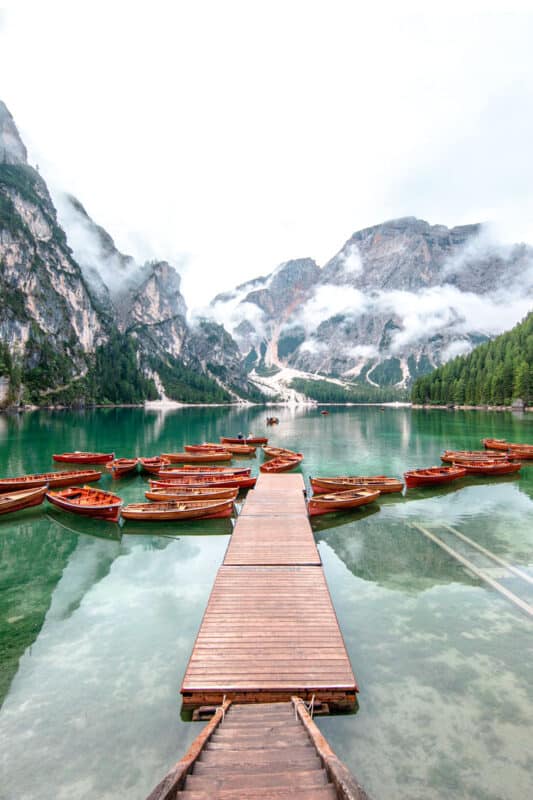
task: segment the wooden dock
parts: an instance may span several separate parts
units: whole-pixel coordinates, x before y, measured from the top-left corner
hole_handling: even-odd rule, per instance
[[[238,703],[289,702],[293,696],[326,704],[332,708],[350,710],[356,706],[357,686],[332,603],[306,510],[303,477],[298,474],[273,475],[261,474],[254,490],[249,493],[235,527],[222,565],[218,572],[181,688],[184,707],[220,705],[225,698]]]
[[[195,740],[187,753],[167,774],[146,800],[284,800],[368,800],[368,796],[346,767],[333,752],[315,724],[302,700],[295,697],[291,702],[257,705],[233,705],[228,699],[216,710],[215,714]]]

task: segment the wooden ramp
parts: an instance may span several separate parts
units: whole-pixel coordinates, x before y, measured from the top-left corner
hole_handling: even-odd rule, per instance
[[[306,510],[303,477],[298,474],[288,475],[261,475],[254,491],[249,493],[233,532],[223,565],[219,570],[181,688],[184,706],[220,705],[225,697],[241,703],[288,701],[294,695],[324,703],[338,709],[354,709],[357,687],[333,607]]]
[[[166,775],[147,800],[241,800],[245,799],[282,800],[368,800],[367,795],[344,765],[335,755],[312,720],[301,698],[292,698],[292,702],[258,705],[232,705],[227,700],[196,739],[186,756]]]

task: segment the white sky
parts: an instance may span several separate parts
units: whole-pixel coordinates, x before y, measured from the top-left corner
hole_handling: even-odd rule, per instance
[[[197,2],[133,4],[14,4],[0,15],[0,95],[11,111],[34,162],[51,185],[76,194],[93,218],[111,233],[120,249],[139,258],[166,258],[180,268],[187,305],[202,305],[218,291],[232,289],[238,282],[267,273],[288,258],[310,256],[323,263],[336,253],[353,231],[392,217],[414,215],[447,225],[493,219],[505,240],[533,240],[533,2],[519,2],[374,3],[293,1]]]

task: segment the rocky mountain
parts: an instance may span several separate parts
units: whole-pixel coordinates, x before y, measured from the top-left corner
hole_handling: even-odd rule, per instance
[[[502,246],[493,241],[488,227],[478,224],[448,228],[408,216],[356,232],[322,268],[309,258],[282,264],[268,276],[247,283],[214,298],[210,306],[213,317],[233,334],[250,366],[255,368],[254,378],[263,384],[265,375],[280,372],[284,381],[300,371],[309,377],[326,376],[352,384],[406,387],[412,379],[502,331],[522,317],[533,303],[533,249],[525,245]]]
[[[190,328],[186,321],[187,308],[180,290],[180,276],[169,263],[158,261],[141,264],[118,250],[111,236],[91,219],[80,202],[69,195],[57,197],[57,211],[43,178],[27,162],[26,150],[7,107],[0,101],[0,328],[0,404],[23,400],[38,403],[104,400],[131,402],[163,396],[184,401],[227,400],[258,394],[249,384],[240,351],[224,330],[221,344],[221,330],[215,322],[207,320]],[[209,359],[204,355],[209,337],[217,342]],[[107,361],[113,361],[110,371],[106,369]]]

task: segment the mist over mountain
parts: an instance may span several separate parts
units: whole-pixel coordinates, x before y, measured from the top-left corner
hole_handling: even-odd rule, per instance
[[[259,373],[270,368],[297,370],[379,386],[406,387],[415,377],[509,328],[525,315],[533,303],[533,248],[523,244],[504,246],[494,240],[489,226],[477,224],[448,228],[443,225],[432,225],[414,216],[393,220],[356,232],[321,269],[312,259],[289,261],[276,268],[269,276],[257,278],[213,299],[210,306],[211,315],[232,333],[249,362],[259,367]]]
[[[533,301],[533,249],[526,244],[503,245],[494,238],[489,225],[475,224],[449,228],[412,217],[391,220],[354,233],[322,267],[309,256],[284,262],[272,271],[216,296],[208,307],[189,316],[178,271],[166,261],[141,262],[119,251],[111,235],[94,221],[78,199],[65,193],[52,196],[38,171],[28,164],[26,150],[9,110],[0,101],[0,291],[3,303],[0,318],[0,403],[27,401],[35,403],[107,400],[125,402],[169,398],[193,402],[261,399],[261,393],[304,401],[303,380],[330,379],[336,386],[395,391],[404,390],[420,375],[508,329],[525,316]],[[290,384],[300,381],[298,392]]]
[[[44,403],[99,401],[128,402],[166,398],[187,401],[227,401],[258,394],[248,383],[243,361],[230,336],[211,320],[190,327],[186,320],[187,308],[180,289],[180,275],[166,261],[153,261],[141,264],[118,250],[110,234],[92,220],[79,200],[66,194],[57,198],[57,211],[43,178],[27,161],[26,150],[8,108],[0,101],[0,294],[3,302],[0,317],[0,404],[24,401]],[[206,340],[215,343],[207,348]]]

